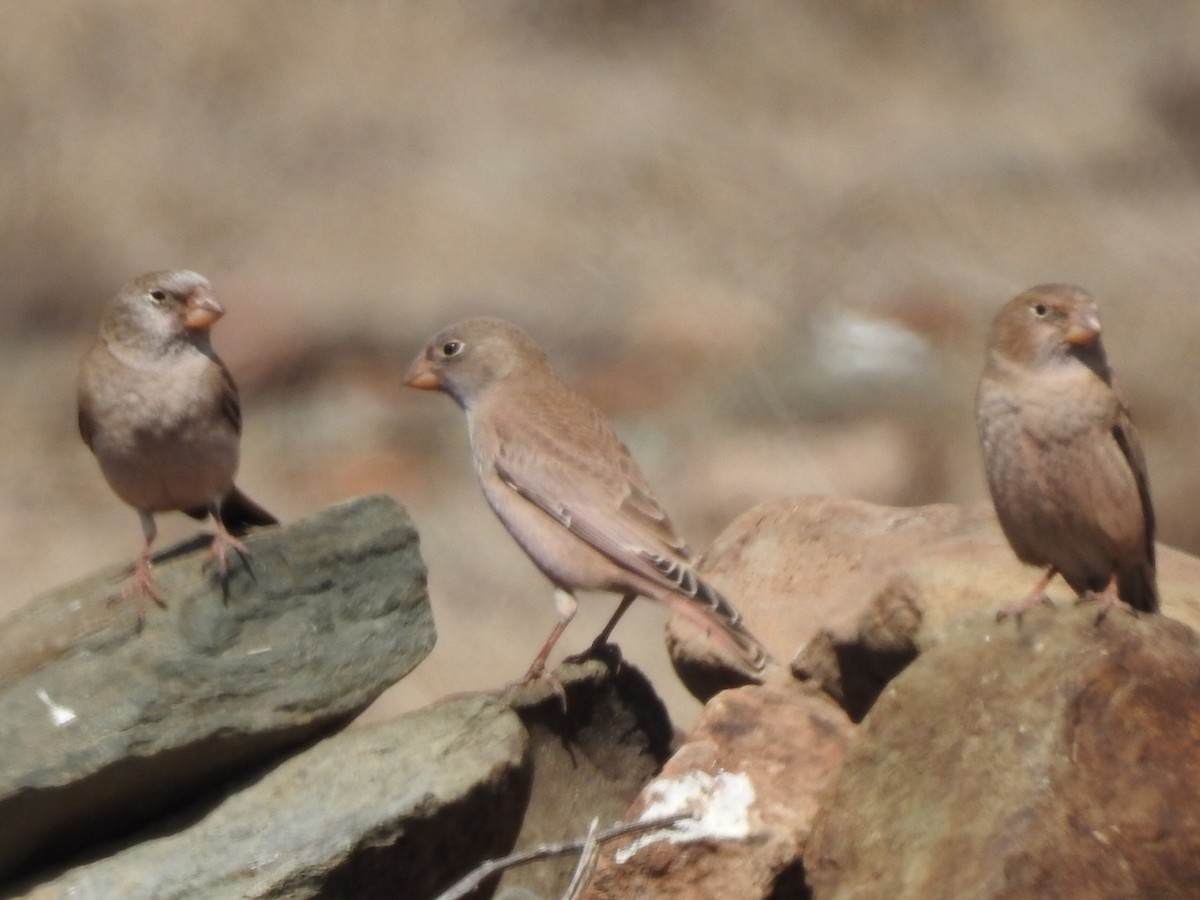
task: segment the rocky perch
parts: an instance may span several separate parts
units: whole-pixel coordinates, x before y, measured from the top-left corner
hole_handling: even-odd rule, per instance
[[[386,498],[370,496],[250,537],[251,566],[236,564],[225,586],[201,568],[202,544],[168,552],[156,564],[168,611],[151,610],[141,631],[131,608],[106,603],[128,570],[120,567],[38,597],[0,627],[0,896],[40,898],[433,898],[440,895],[519,898],[863,898],[1200,897],[1200,636],[1200,560],[1160,548],[1163,616],[1107,615],[1060,592],[1056,607],[997,623],[995,609],[1027,590],[1037,574],[1015,562],[987,508],[888,509],[823,497],[768,503],[739,517],[706,553],[702,566],[782,662],[759,683],[713,692],[741,678],[712,669],[700,635],[673,621],[667,631],[679,673],[708,702],[690,736],[676,736],[650,682],[618,655],[559,666],[566,704],[544,684],[450,699],[373,726],[341,727],[430,652],[435,637],[415,530],[402,509]],[[639,819],[659,825],[584,843],[584,855],[549,846]],[[477,867],[513,852],[536,859],[520,866]],[[451,887],[474,871],[481,875],[461,892]]]

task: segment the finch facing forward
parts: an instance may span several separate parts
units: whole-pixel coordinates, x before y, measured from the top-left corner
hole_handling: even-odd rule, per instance
[[[229,373],[210,345],[209,328],[224,314],[206,279],[191,271],[162,271],[146,274],[125,285],[104,311],[97,343],[83,360],[78,383],[78,420],[81,436],[98,460],[103,475],[118,497],[138,511],[145,540],[125,595],[133,596],[140,622],[147,597],[165,607],[151,574],[150,551],[156,532],[154,513],[177,510],[199,519],[212,515],[216,529],[209,556],[224,576],[228,549],[247,556],[245,545],[234,536],[252,525],[275,524],[277,520],[233,486],[239,459],[241,416],[237,390]]]
[[[1002,529],[1018,558],[1047,570],[1028,596],[999,613],[1019,615],[1037,602],[1046,602],[1044,588],[1058,572],[1082,599],[1098,598],[1102,614],[1115,607],[1154,613],[1159,607],[1155,568],[1155,525],[1144,456],[1126,404],[1112,377],[1102,342],[1098,307],[1090,294],[1075,286],[1053,284],[1033,287],[1009,301],[997,314],[991,329],[986,366],[977,392],[977,420],[988,484]]]

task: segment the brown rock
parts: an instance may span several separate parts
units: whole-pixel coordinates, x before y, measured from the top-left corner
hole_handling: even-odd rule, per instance
[[[709,630],[701,624],[680,616],[673,615],[666,630],[665,639],[670,660],[675,673],[690,694],[705,703],[723,691],[765,682],[777,678],[790,679],[785,668],[777,661],[769,661],[762,672],[752,673],[744,660],[736,657],[721,643],[714,640]]]
[[[1018,562],[1004,539],[989,503],[965,507],[944,504],[912,508],[884,507],[856,500],[812,496],[775,500],[758,506],[736,519],[705,552],[698,569],[742,611],[748,625],[780,659],[790,659],[797,678],[814,681],[860,720],[888,681],[924,650],[939,643],[964,622],[987,622],[1003,604],[1028,592],[1039,572]],[[1164,614],[1200,628],[1200,560],[1159,545],[1159,579]],[[1056,579],[1049,593],[1060,607],[1076,599],[1067,586]]]
[[[801,856],[817,807],[817,797],[840,764],[854,728],[844,713],[820,693],[753,686],[725,692],[708,703],[692,735],[642,793],[626,818],[653,818],[689,810],[699,821],[678,823],[673,827],[615,841],[603,850],[594,877],[583,896],[589,900],[614,900],[628,898],[736,898],[740,900],[801,895],[804,887]]]
[[[814,898],[982,898],[1193,898],[1200,895],[1200,636],[1166,617],[1110,614],[1098,624],[1094,611],[1085,607],[1030,612],[1020,624],[982,620],[927,651],[890,685],[866,717],[832,789],[825,796],[805,861]]]

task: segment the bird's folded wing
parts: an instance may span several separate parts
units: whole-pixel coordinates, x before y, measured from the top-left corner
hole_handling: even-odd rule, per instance
[[[1137,432],[1134,428],[1124,399],[1118,390],[1120,405],[1111,433],[1134,477],[1143,515],[1147,556],[1150,566],[1154,566],[1155,552],[1154,544],[1155,536],[1155,518],[1148,484],[1147,465]]]
[[[499,478],[518,495],[547,513],[571,532],[622,567],[670,591],[696,597],[700,582],[690,565],[687,547],[675,533],[667,516],[649,492],[640,473],[622,445],[606,454],[588,453],[585,449],[553,447],[539,440],[510,440],[500,433],[494,465]]]
[[[600,428],[582,432],[589,440],[564,437],[562,429],[547,430],[526,419],[519,430],[497,426],[492,464],[500,480],[523,499],[550,515],[565,528],[618,565],[675,595],[689,600],[724,624],[724,631],[752,669],[761,670],[771,658],[763,645],[744,628],[740,614],[722,595],[697,576],[691,565],[689,551],[652,495],[632,456],[611,430]]]
[[[240,435],[242,431],[242,420],[238,390],[230,372],[223,362],[218,358],[214,360],[218,366],[211,370],[210,378],[220,378],[219,390],[221,414],[233,427],[236,434]]]

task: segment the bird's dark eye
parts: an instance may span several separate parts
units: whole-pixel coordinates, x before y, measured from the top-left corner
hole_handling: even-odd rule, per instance
[[[155,289],[149,292],[149,297],[157,303],[164,302],[167,296],[166,292],[160,289]]]
[[[452,357],[458,355],[462,350],[464,346],[463,342],[456,340],[448,340],[441,347],[441,354],[445,357]]]
[[[1047,315],[1048,309],[1046,305],[1038,303],[1033,305],[1031,308],[1035,316],[1039,318],[1043,318]]]

